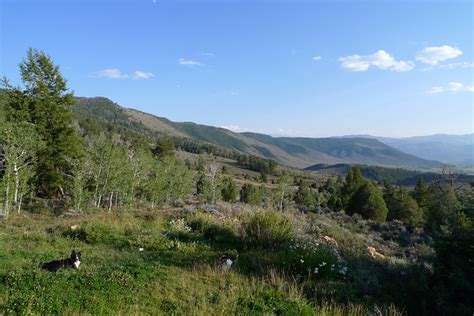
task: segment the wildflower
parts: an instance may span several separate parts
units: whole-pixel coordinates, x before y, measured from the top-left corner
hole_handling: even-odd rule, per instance
[[[142,251],[144,251],[144,248],[139,248],[140,253]]]
[[[303,263],[304,263],[304,259],[300,258],[300,262]]]
[[[316,268],[314,268],[314,272],[316,275],[319,271],[319,270],[316,266]]]

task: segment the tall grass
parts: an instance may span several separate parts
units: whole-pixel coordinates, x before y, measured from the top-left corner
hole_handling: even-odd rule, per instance
[[[245,238],[254,228],[243,233],[249,222],[242,224],[236,219],[221,219],[206,215],[164,214],[139,211],[113,214],[94,213],[72,218],[63,218],[37,214],[28,214],[11,217],[0,225],[0,314],[117,314],[222,315],[226,314],[249,315],[365,315],[374,312],[373,308],[360,305],[341,305],[334,303],[321,303],[308,294],[304,283],[296,277],[292,270],[270,262],[262,273],[257,273],[253,264],[245,264],[252,258],[272,258],[272,253],[260,247],[264,244],[245,243]],[[42,262],[67,257],[71,249],[81,250],[83,255],[80,270],[61,270],[56,273],[49,273],[38,268]],[[283,235],[278,229],[273,240],[268,232],[261,236],[262,229],[256,230],[253,238],[264,236],[265,243],[290,239],[286,223],[272,214],[269,218],[274,220],[270,227],[283,227]],[[235,268],[225,274],[218,264],[219,256],[224,253],[239,257]],[[384,315],[396,315],[401,314],[391,306],[382,310]],[[266,223],[259,218],[260,229]]]

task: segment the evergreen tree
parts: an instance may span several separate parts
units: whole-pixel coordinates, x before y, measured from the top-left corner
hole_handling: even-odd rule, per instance
[[[348,203],[347,212],[350,215],[356,213],[360,214],[363,218],[373,220],[379,222],[383,222],[386,220],[388,211],[381,192],[372,182],[366,181],[352,196]]]
[[[416,202],[410,195],[408,190],[402,187],[385,196],[384,198],[388,209],[388,220],[399,220],[407,224],[414,226],[418,225],[422,221],[423,213],[421,209]]]
[[[223,182],[221,191],[222,199],[227,202],[236,202],[238,198],[238,190],[236,185],[231,177],[226,177]]]
[[[6,107],[7,119],[13,122],[27,121],[34,124],[39,135],[46,145],[38,154],[38,161],[36,171],[36,185],[39,195],[47,197],[51,197],[58,193],[64,195],[64,190],[69,184],[71,166],[69,162],[71,158],[77,158],[80,154],[80,142],[75,131],[71,125],[72,119],[69,107],[75,103],[72,93],[68,91],[65,80],[59,71],[59,67],[54,65],[50,57],[44,53],[34,49],[29,49],[27,56],[20,65],[20,71],[24,89],[14,88],[4,81],[4,87],[9,97]]]
[[[256,206],[261,206],[262,204],[265,193],[264,187],[260,187],[260,188],[248,183],[247,183],[242,186],[240,193],[240,200],[241,202]]]
[[[210,202],[212,199],[212,189],[210,181],[204,173],[200,172],[198,175],[198,179],[196,183],[196,191],[197,195],[201,198],[201,200]]]
[[[417,203],[418,205],[422,210],[424,214],[425,218],[427,214],[426,215],[429,199],[429,192],[428,187],[425,183],[423,177],[419,177],[419,178],[413,192],[413,197]]]
[[[175,152],[175,147],[174,143],[172,139],[168,137],[163,137],[158,140],[154,149],[153,148],[153,153],[154,153],[156,157],[160,158],[160,159],[165,157],[174,156]]]
[[[305,208],[311,208],[315,207],[316,203],[316,198],[315,193],[312,192],[307,182],[303,180],[300,180],[298,184],[298,189],[295,194],[294,199],[295,202],[300,209]]]
[[[342,188],[342,195],[341,197],[345,206],[347,206],[350,200],[355,193],[360,187],[366,183],[366,181],[362,176],[362,174],[359,166],[352,166],[349,171],[346,177],[344,185]]]
[[[426,221],[427,227],[431,232],[438,233],[449,224],[449,220],[453,214],[460,209],[461,205],[454,193],[453,189],[449,185],[444,186],[438,183],[433,183],[429,188],[429,196],[427,216]]]

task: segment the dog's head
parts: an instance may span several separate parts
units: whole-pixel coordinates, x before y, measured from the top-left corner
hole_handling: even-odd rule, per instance
[[[74,250],[71,252],[70,259],[74,262],[80,261],[81,257],[81,252],[77,252]]]
[[[226,264],[226,263],[229,258],[227,255],[222,255],[220,258],[221,265],[222,264]]]

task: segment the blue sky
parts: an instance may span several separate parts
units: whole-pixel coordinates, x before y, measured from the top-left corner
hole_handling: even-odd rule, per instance
[[[441,133],[461,134],[474,132],[473,97],[474,93],[473,62],[473,1],[329,1],[198,1],[160,0],[76,1],[0,0],[1,19],[0,74],[19,84],[18,65],[29,47],[39,48],[51,55],[77,96],[105,96],[123,105],[178,121],[192,121],[205,124],[228,127],[237,131],[249,130],[277,135],[302,136],[326,136],[356,134],[368,134],[397,137]]]

